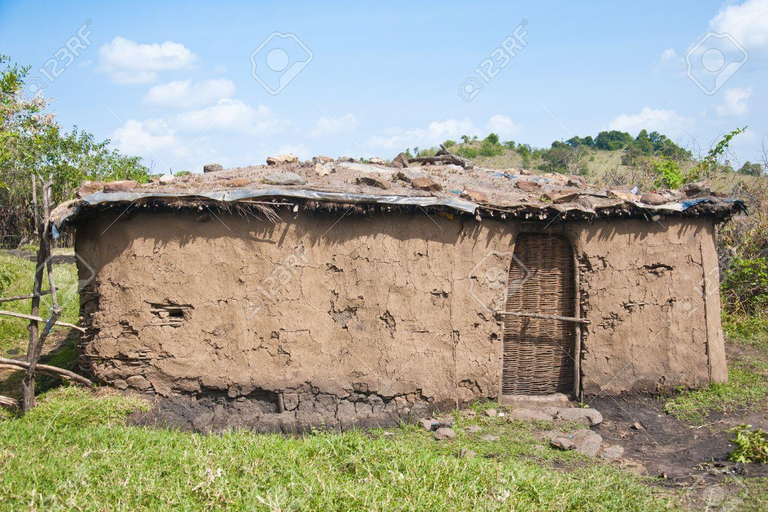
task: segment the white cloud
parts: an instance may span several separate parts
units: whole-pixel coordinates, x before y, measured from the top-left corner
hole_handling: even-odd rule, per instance
[[[371,147],[385,149],[403,149],[416,146],[421,147],[435,146],[443,142],[447,139],[459,139],[462,135],[475,136],[485,136],[491,132],[497,133],[502,140],[517,135],[520,131],[520,127],[507,116],[494,115],[483,128],[478,128],[470,119],[466,118],[460,120],[454,119],[431,122],[426,129],[416,129],[406,130],[395,127],[387,129],[380,135],[370,137],[365,143]]]
[[[665,69],[675,69],[683,72],[686,66],[684,58],[677,55],[676,51],[672,48],[668,48],[662,52],[659,58],[654,71],[656,73]]]
[[[520,133],[521,129],[519,125],[512,121],[511,117],[500,115],[492,116],[486,126],[486,133],[496,133],[502,141],[506,140],[518,135]]]
[[[292,154],[296,156],[301,160],[309,160],[312,156],[310,152],[307,147],[303,144],[299,143],[300,144],[285,144],[278,148],[275,154]]]
[[[195,132],[199,133],[221,131],[241,134],[260,135],[277,132],[285,129],[290,124],[288,121],[275,118],[269,108],[263,105],[259,105],[255,108],[239,100],[227,99],[222,99],[215,105],[199,110],[185,112],[173,118],[172,123],[180,131]]]
[[[715,32],[729,34],[749,51],[768,46],[768,0],[748,0],[739,5],[729,5],[723,8],[710,22],[710,29]]]
[[[121,83],[145,83],[157,81],[159,71],[184,69],[189,67],[196,57],[193,53],[182,44],[166,41],[161,44],[142,44],[117,36],[109,43],[102,46],[99,51],[100,71],[107,73],[114,82]]]
[[[153,86],[142,100],[142,104],[153,106],[179,108],[189,108],[207,105],[217,102],[222,99],[231,97],[235,91],[235,83],[225,79],[216,79],[193,83],[191,79],[181,81],[175,81]]]
[[[657,131],[670,137],[676,137],[685,135],[685,132],[690,130],[693,124],[693,120],[677,114],[674,110],[667,110],[653,109],[646,107],[638,114],[623,114],[618,116],[611,121],[609,125],[609,130],[616,130],[625,131],[635,135],[645,128],[648,132]]]
[[[332,118],[328,116],[319,118],[314,127],[308,132],[308,136],[313,138],[333,135],[351,130],[358,125],[358,121],[354,115],[350,113],[338,118]]]
[[[746,100],[753,94],[753,90],[750,86],[749,88],[734,88],[726,90],[724,96],[724,100],[722,104],[716,107],[716,112],[722,117],[731,117],[742,116],[747,113],[748,107]]]
[[[174,132],[163,119],[153,119],[142,121],[130,119],[124,125],[113,132],[110,138],[121,152],[132,155],[140,155],[151,158],[153,153],[176,148],[181,143]]]
[[[477,128],[468,118],[461,120],[452,119],[444,121],[433,121],[426,129],[416,129],[406,130],[395,127],[385,130],[382,135],[370,137],[366,143],[372,147],[386,149],[402,149],[415,146],[433,146],[450,138],[457,138],[465,134],[470,136],[478,132]]]

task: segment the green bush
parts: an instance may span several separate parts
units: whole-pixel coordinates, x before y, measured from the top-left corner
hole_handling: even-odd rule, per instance
[[[460,156],[470,159],[476,158],[478,156],[478,152],[474,148],[467,146],[461,146],[456,149],[455,153]]]
[[[503,147],[498,143],[498,139],[495,144],[487,139],[483,141],[478,153],[482,156],[489,157],[500,155],[504,152]]]
[[[684,184],[685,180],[678,164],[670,158],[666,157],[661,157],[653,160],[652,164],[656,179],[653,184],[655,188],[666,188],[675,189],[679,188]]]
[[[742,312],[748,314],[758,314],[764,312],[768,309],[768,258],[761,257],[750,259],[736,257],[725,272],[721,288],[724,303],[729,310]]]
[[[758,463],[768,463],[768,434],[760,429],[751,430],[752,426],[743,424],[733,429],[735,436],[731,441],[737,446],[729,455],[729,460],[741,463],[747,463],[751,462]]]

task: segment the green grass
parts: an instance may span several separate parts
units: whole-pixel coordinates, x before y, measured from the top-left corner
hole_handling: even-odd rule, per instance
[[[764,407],[768,405],[768,360],[761,354],[757,356],[743,356],[735,361],[729,361],[728,382],[724,384],[716,383],[712,384],[708,387],[694,390],[684,390],[677,396],[667,401],[665,411],[679,418],[697,425],[702,425],[706,423],[709,415],[725,414],[741,408],[750,407]],[[731,341],[728,343],[745,344],[749,342]]]
[[[24,418],[9,418],[0,423],[0,499],[4,510],[150,510],[210,510],[228,507],[239,510],[542,510],[655,510],[672,508],[679,504],[679,496],[660,495],[657,489],[644,485],[640,477],[572,453],[558,452],[535,440],[531,424],[509,424],[500,419],[481,416],[456,423],[457,438],[447,442],[434,441],[431,434],[411,425],[386,431],[319,432],[306,436],[260,435],[241,431],[206,436],[167,430],[122,426],[122,418],[131,410],[142,406],[137,400],[106,393],[98,397],[77,388],[61,388],[44,395],[39,406]],[[470,434],[463,430],[471,423],[483,426],[482,433]],[[464,446],[478,453],[470,458],[457,457]],[[490,443],[479,439],[489,432],[501,437]],[[569,470],[552,468],[553,460]]]
[[[722,317],[724,333],[727,339],[737,339],[752,346],[768,351],[768,314],[751,316],[745,315],[730,314],[724,312]]]
[[[36,264],[20,258],[0,253],[0,297],[28,295],[32,292],[33,281]],[[75,264],[56,264],[53,272],[56,285],[59,290],[58,295],[58,302],[63,311],[61,321],[77,324],[79,315],[79,299],[77,291],[78,276]],[[21,355],[25,353],[28,341],[28,321],[21,319],[4,316],[0,316],[0,354],[11,357],[17,354],[8,353],[14,349],[20,350]],[[0,309],[26,314],[30,314],[31,300],[24,300],[0,304]],[[47,318],[51,305],[50,294],[41,298],[40,316]],[[72,251],[57,249],[54,254],[72,254]],[[48,289],[47,276],[42,289]]]
[[[697,425],[702,425],[708,422],[708,416],[726,413],[746,407],[768,407],[768,318],[764,316],[748,316],[723,313],[723,327],[727,342],[740,354],[735,358],[730,358],[728,362],[729,381],[725,384],[713,384],[706,388],[694,390],[685,390],[666,403],[665,410],[679,418]]]

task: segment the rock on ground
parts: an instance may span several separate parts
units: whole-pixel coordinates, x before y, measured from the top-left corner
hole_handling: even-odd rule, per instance
[[[599,457],[606,460],[615,460],[621,458],[624,452],[624,448],[619,445],[613,445],[609,446],[605,446],[600,452]]]
[[[357,178],[356,183],[359,185],[364,185],[382,189],[389,189],[390,185],[385,181],[376,177],[370,176],[366,176]]]
[[[522,420],[552,421],[557,413],[557,409],[549,407],[548,408],[540,409],[524,408],[511,410],[509,414],[509,421]]]
[[[224,167],[220,164],[216,163],[211,163],[213,164],[205,164],[203,167],[203,173],[207,173],[222,171]]]
[[[298,163],[298,157],[294,155],[290,154],[286,154],[282,155],[270,156],[267,159],[267,164],[273,166],[292,163]]]
[[[436,430],[433,437],[437,440],[446,440],[455,438],[456,434],[451,428],[443,427]]]
[[[596,457],[602,446],[602,437],[598,434],[588,429],[581,429],[568,433],[558,432],[550,432],[548,436],[550,440],[550,444],[554,447],[565,450],[573,450],[591,457]]]
[[[555,419],[562,421],[569,421],[576,422],[589,427],[599,425],[603,420],[602,414],[596,410],[592,409],[572,408],[560,408],[557,412]]]
[[[331,165],[320,163],[319,162],[315,164],[315,171],[318,176],[325,176],[333,172],[333,168]]]
[[[286,186],[295,185],[302,185],[306,184],[306,180],[296,173],[288,172],[283,173],[276,173],[265,176],[263,179],[265,183],[273,185],[282,185]]]
[[[119,181],[109,182],[105,183],[104,188],[103,187],[104,192],[116,192],[131,191],[139,184],[135,181],[131,180],[126,180],[124,181]]]

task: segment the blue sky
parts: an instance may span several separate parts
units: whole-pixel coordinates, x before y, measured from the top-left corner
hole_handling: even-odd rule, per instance
[[[127,153],[140,155],[159,172],[201,169],[203,163],[218,162],[228,167],[262,163],[269,154],[292,152],[304,158],[319,154],[390,158],[406,148],[426,147],[463,134],[483,136],[493,130],[503,138],[545,147],[553,141],[615,128],[636,134],[642,128],[661,131],[696,152],[705,151],[716,138],[738,126],[750,126],[734,143],[734,161],[759,160],[768,131],[766,100],[768,41],[768,0],[727,3],[700,1],[626,3],[606,2],[381,2],[322,4],[318,2],[136,2],[126,3],[0,2],[0,51],[33,68],[30,75],[52,103],[60,123],[92,132]],[[469,78],[483,87],[467,102],[459,93],[459,86]],[[280,76],[295,76],[278,92]],[[500,46],[517,45],[513,59]],[[495,76],[486,82],[481,73],[490,68]],[[692,71],[688,72],[685,54],[691,50]]]

